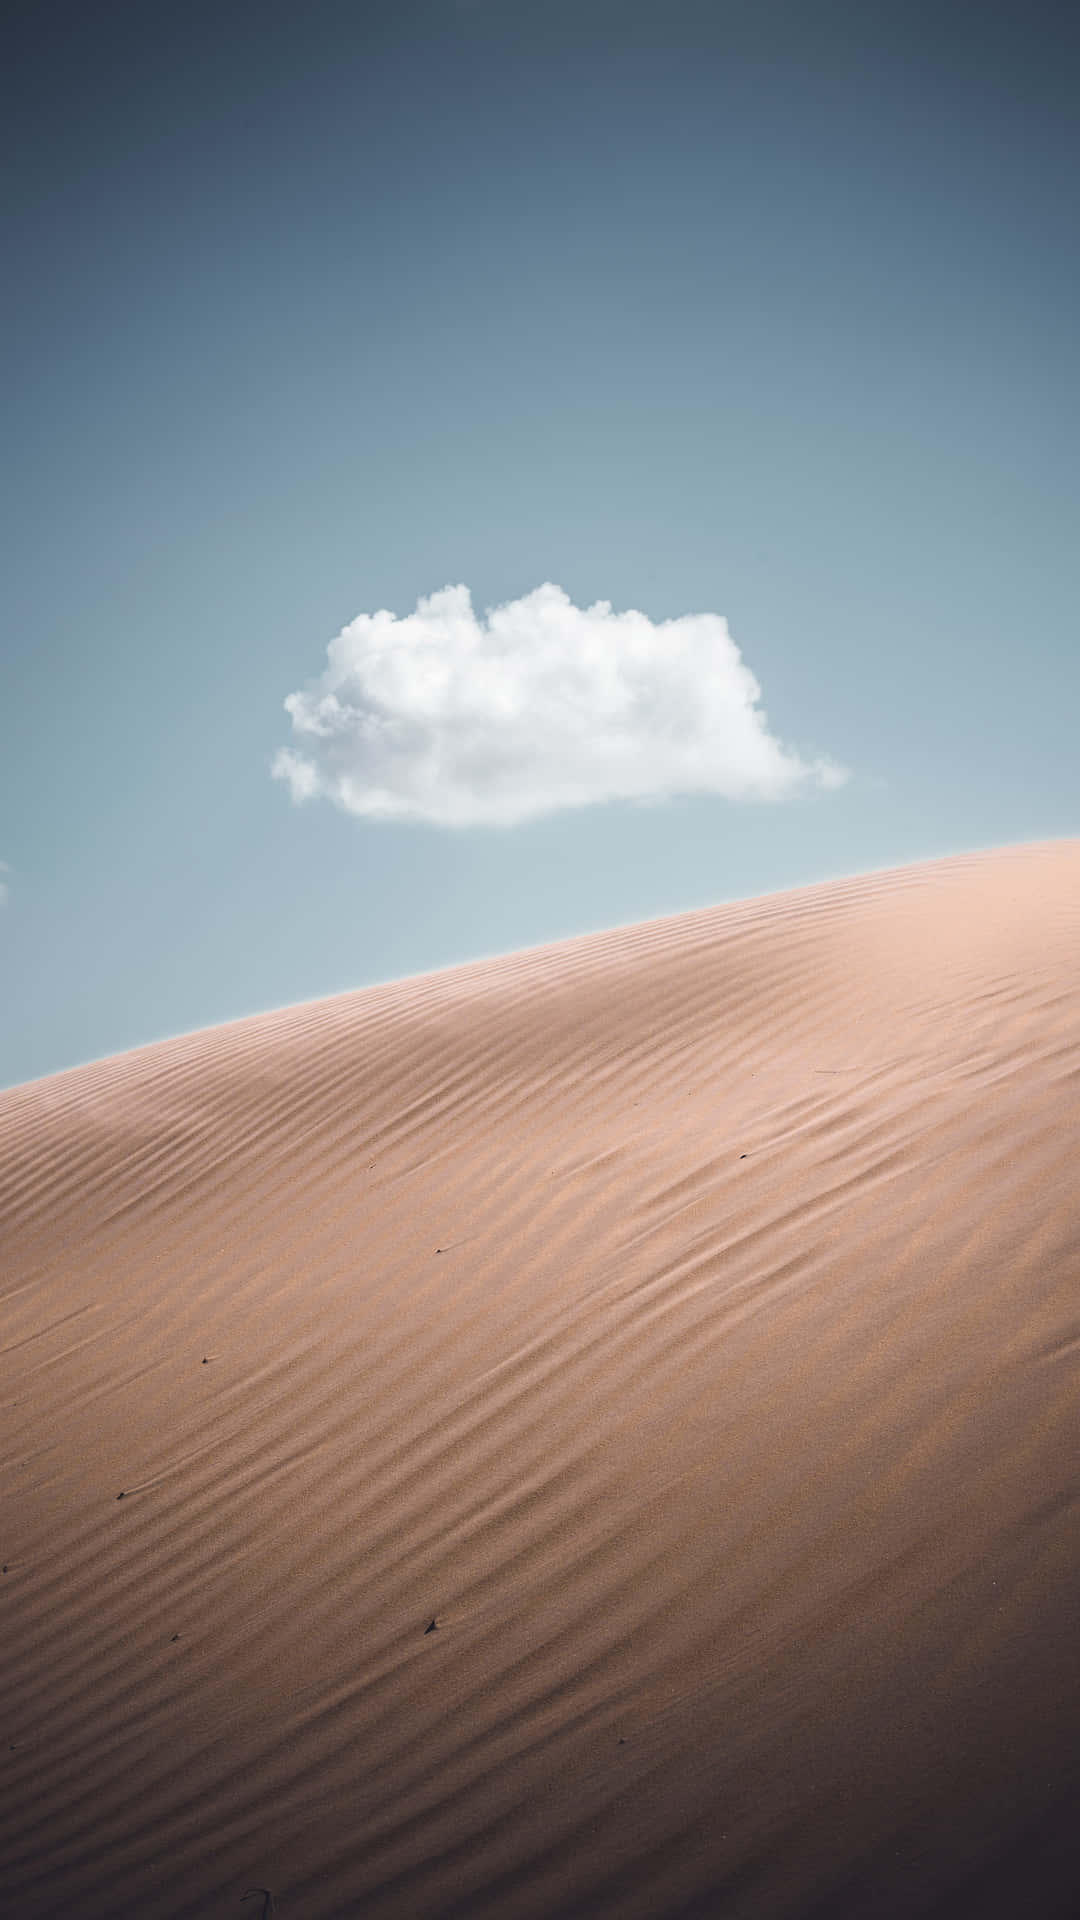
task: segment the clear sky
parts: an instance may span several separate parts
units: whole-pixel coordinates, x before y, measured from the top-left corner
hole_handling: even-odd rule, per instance
[[[23,0],[4,45],[5,489],[0,1083],[11,1084],[188,1028],[562,935],[955,850],[1078,832],[1077,445],[1080,18],[1075,7],[860,0],[326,0],[70,6]],[[454,668],[453,697],[399,681],[377,708],[369,617],[464,585],[474,613],[389,630]],[[566,595],[539,675],[536,589],[548,582]],[[642,614],[631,672],[627,625],[582,612],[600,602]],[[332,694],[344,733],[297,732]],[[283,749],[304,760],[313,797],[293,799]],[[377,709],[383,733],[373,773],[362,718]],[[327,646],[354,621],[346,664],[328,668]]]

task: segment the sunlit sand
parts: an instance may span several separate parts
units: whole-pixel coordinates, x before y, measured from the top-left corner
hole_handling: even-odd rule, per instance
[[[1078,1910],[1080,1362],[1080,845],[1061,843],[941,861],[669,919],[307,1005],[165,1043],[0,1095],[4,1219],[0,1535],[0,1906],[18,1920],[192,1920],[273,1910],[280,1920],[508,1920],[1066,1915]]]

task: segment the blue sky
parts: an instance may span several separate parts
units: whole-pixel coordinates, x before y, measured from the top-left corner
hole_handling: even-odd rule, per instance
[[[0,1083],[11,1084],[178,1031],[539,940],[939,853],[1079,832],[1077,586],[1078,97],[1080,28],[1061,7],[550,0],[543,8],[483,0],[146,7],[16,7],[5,119],[6,604],[3,701]],[[297,739],[283,701],[320,680],[334,636],[357,619],[465,584],[484,641],[486,609],[523,601],[551,581],[579,608],[639,609],[651,634],[689,613],[722,618],[760,690],[768,738],[806,767],[824,759],[848,772],[842,786],[806,777],[768,798],[679,786],[647,723],[623,758],[643,788],[498,824],[498,785],[464,824],[347,812],[326,792],[297,806],[272,766]],[[565,678],[532,732],[529,632],[519,633],[518,784],[555,777],[561,713],[586,763],[598,682]],[[711,741],[687,666],[670,710],[696,714],[698,769]],[[489,764],[493,722],[466,704],[470,767]]]

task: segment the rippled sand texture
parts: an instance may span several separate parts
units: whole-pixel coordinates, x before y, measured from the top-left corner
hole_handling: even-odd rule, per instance
[[[1080,845],[1062,843],[941,862],[692,914],[313,1004],[167,1043],[0,1095],[5,1244],[0,1342],[0,1908],[12,1915],[192,1920],[260,1911],[245,1889],[272,1889],[281,1920],[742,1916],[1074,1915],[1080,1908],[1079,1362],[1080,1358]]]

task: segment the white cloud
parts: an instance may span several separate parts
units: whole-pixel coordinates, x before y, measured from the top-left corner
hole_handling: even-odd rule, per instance
[[[718,614],[691,614],[656,623],[637,611],[615,613],[607,601],[578,609],[559,586],[548,584],[477,619],[466,586],[450,586],[418,601],[415,613],[399,618],[386,610],[355,618],[328,647],[328,667],[315,682],[286,698],[295,744],[278,752],[273,768],[299,802],[323,794],[348,812],[374,819],[424,821],[447,826],[510,825],[545,814],[613,800],[652,801],[677,794],[708,793],[735,799],[778,799],[806,785],[839,786],[847,774],[824,759],[808,763],[770,734],[757,683]]]

